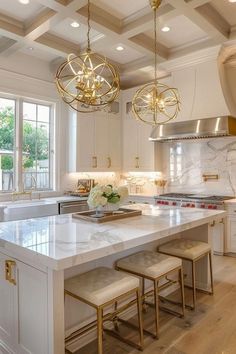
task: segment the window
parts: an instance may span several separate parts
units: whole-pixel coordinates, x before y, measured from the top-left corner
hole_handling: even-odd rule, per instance
[[[20,190],[27,190],[31,189],[40,190],[49,190],[53,188],[53,138],[54,134],[53,111],[54,105],[17,98],[12,98],[0,97],[0,191],[5,192],[9,192],[15,189]]]

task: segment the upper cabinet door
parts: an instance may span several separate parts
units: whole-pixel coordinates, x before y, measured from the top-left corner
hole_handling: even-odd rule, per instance
[[[119,107],[118,101],[117,104],[111,107],[111,112],[109,113],[104,111],[84,114],[71,110],[69,120],[69,151],[68,155],[69,165],[69,172],[99,172],[116,171],[121,169],[121,148],[120,144],[121,138],[121,129]]]
[[[108,153],[106,157],[105,156],[106,162],[106,166],[108,170],[113,171],[120,171],[121,169],[121,115],[119,114],[110,114],[108,117]]]
[[[123,128],[123,169],[125,172],[130,171],[154,171],[154,143],[149,141],[149,137],[151,132],[151,126],[148,125],[140,121],[137,121],[134,117],[131,110],[131,104],[133,95],[135,92],[134,88],[123,92],[122,114]]]

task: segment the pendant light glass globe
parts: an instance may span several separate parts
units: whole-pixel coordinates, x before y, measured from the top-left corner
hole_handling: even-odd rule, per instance
[[[88,44],[86,52],[78,56],[70,54],[67,59],[58,69],[56,75],[56,86],[63,100],[75,110],[84,113],[97,111],[111,103],[115,100],[119,93],[120,89],[120,81],[119,74],[116,68],[108,62],[106,58],[92,51],[90,47],[90,0],[88,0],[88,29],[87,36]]]
[[[132,111],[136,119],[141,121],[147,124],[153,125],[164,124],[171,120],[176,118],[180,110],[180,102],[177,88],[168,87],[168,86],[157,81],[157,26],[156,11],[160,5],[162,0],[150,0],[150,4],[154,12],[154,26],[155,56],[155,76],[154,81],[145,85],[138,90],[135,94],[132,101]]]

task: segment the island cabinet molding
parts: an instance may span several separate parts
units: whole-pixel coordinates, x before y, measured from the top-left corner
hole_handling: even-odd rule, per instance
[[[48,353],[48,338],[47,315],[48,306],[47,291],[47,274],[32,267],[18,260],[9,258],[9,256],[0,253],[0,342],[0,353],[4,348],[7,353],[27,354],[31,353],[36,354]],[[5,345],[2,349],[1,345]]]

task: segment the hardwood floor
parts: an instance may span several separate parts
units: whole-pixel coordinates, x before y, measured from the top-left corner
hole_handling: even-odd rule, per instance
[[[214,256],[214,270],[215,292],[214,296],[210,296],[202,293],[197,293],[197,308],[195,312],[187,310],[185,319],[177,318],[163,312],[160,313],[160,322],[161,328],[159,341],[145,336],[145,349],[142,354],[236,354],[236,258],[230,257]],[[117,340],[105,335],[104,338],[104,354],[134,354],[141,353],[137,350],[133,349]],[[96,341],[78,351],[76,354],[97,354]],[[145,324],[150,330],[152,327],[153,311],[151,308],[145,316]],[[136,334],[126,328],[122,327],[121,332],[125,333],[127,337],[135,339]]]

